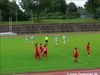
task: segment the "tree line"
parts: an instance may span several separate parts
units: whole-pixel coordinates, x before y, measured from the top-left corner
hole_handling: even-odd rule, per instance
[[[40,21],[42,19],[51,19],[55,18],[53,19],[58,18],[62,19],[71,18],[79,18],[82,12],[77,11],[81,8],[79,7],[78,7],[72,2],[68,4],[67,5],[65,0],[21,0],[20,5],[20,7],[16,2],[16,0],[8,1],[10,0],[0,0],[0,20],[5,21],[9,21],[9,18],[12,17],[12,20],[15,21],[15,20],[22,21],[33,20]],[[97,19],[100,18],[100,0],[88,0],[85,5],[85,8],[80,7],[82,8],[82,9],[87,11],[89,13],[93,15],[93,18]]]

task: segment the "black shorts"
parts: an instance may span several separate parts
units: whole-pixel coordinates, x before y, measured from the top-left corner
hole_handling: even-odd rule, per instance
[[[48,40],[45,40],[45,42],[48,42]]]

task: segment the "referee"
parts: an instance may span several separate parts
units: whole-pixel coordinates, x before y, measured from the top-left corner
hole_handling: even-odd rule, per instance
[[[45,44],[48,45],[48,36],[46,36],[45,39]]]

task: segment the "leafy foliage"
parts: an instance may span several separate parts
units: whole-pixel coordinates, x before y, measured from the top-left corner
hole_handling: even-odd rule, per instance
[[[68,6],[67,9],[67,18],[77,18],[81,15],[78,13],[78,7],[77,9],[76,5],[72,2],[67,5]]]
[[[100,7],[100,0],[88,0],[85,5],[86,10],[91,13],[93,14],[95,19],[100,18],[100,16],[97,16],[100,14],[98,10]]]

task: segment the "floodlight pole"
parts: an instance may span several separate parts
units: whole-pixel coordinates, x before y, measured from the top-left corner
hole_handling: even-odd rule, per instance
[[[39,14],[39,8],[40,0],[35,0],[37,1],[33,0],[33,4],[35,4],[37,13],[37,17]],[[37,19],[38,20],[39,20],[38,16]]]
[[[12,32],[12,17],[9,17],[9,32]]]
[[[0,21],[2,21],[1,10],[0,11]]]
[[[18,17],[17,13],[18,15],[17,10],[16,8],[16,24],[18,20],[18,18],[17,15]]]
[[[31,20],[33,24],[33,13],[31,9]]]

